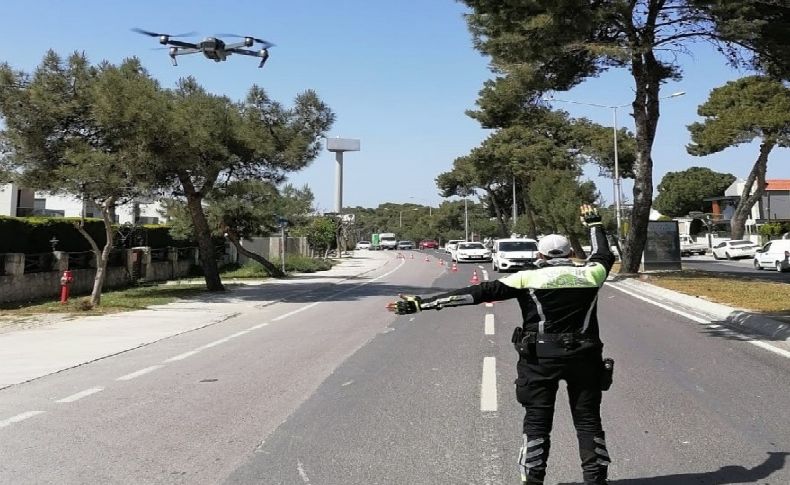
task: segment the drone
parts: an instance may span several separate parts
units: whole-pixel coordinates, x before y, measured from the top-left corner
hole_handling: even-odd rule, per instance
[[[262,68],[269,57],[268,49],[275,45],[259,38],[234,34],[217,34],[213,37],[208,37],[196,43],[185,42],[171,39],[179,37],[185,37],[197,35],[193,32],[174,35],[151,32],[135,27],[132,31],[152,37],[157,37],[160,44],[169,45],[169,54],[173,65],[178,66],[176,56],[202,52],[205,57],[218,62],[227,60],[228,55],[237,54],[261,58],[258,68]],[[227,43],[218,37],[231,37],[244,39],[241,42]],[[257,43],[262,47],[258,50],[249,49]]]

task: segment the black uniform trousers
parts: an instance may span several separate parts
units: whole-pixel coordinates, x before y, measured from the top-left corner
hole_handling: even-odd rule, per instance
[[[521,356],[517,365],[518,377],[516,384],[517,399],[525,408],[523,443],[519,457],[519,466],[523,483],[531,485],[543,484],[550,448],[550,432],[552,428],[555,402],[559,381],[566,380],[571,412],[578,439],[582,467],[585,484],[605,483],[609,462],[609,456],[601,423],[600,412],[602,393],[600,385],[603,367],[600,349],[568,357],[542,358]]]

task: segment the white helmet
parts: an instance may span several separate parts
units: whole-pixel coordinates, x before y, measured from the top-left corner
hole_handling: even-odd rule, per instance
[[[571,251],[571,245],[567,238],[561,235],[555,234],[550,234],[540,239],[538,246],[538,251],[543,255],[550,258],[560,258],[569,256]]]

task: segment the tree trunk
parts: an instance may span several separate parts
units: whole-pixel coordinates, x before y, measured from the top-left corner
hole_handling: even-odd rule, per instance
[[[568,232],[568,238],[572,248],[577,258],[582,259],[586,259],[587,257],[586,253],[583,248],[580,241],[579,237],[576,233],[572,232]]]
[[[500,230],[500,235],[503,237],[507,237],[509,233],[507,226],[504,220],[504,216],[501,208],[497,202],[495,198],[493,190],[489,187],[484,188],[488,194],[488,197],[494,209]]]
[[[112,221],[110,215],[110,211],[115,200],[113,196],[103,202],[101,208],[105,231],[106,241],[102,250],[99,250],[98,245],[89,233],[83,227],[84,219],[75,224],[76,229],[84,236],[91,246],[96,262],[96,271],[90,299],[90,304],[91,308],[100,305],[104,282],[106,278],[106,269],[110,253],[113,246],[113,234]]]
[[[226,229],[230,241],[234,246],[238,252],[247,257],[256,261],[262,265],[270,275],[277,278],[281,278],[286,276],[282,271],[282,270],[262,256],[254,252],[250,251],[241,245],[238,235],[233,231],[229,229]]]
[[[191,185],[191,181],[180,178],[187,197],[187,206],[189,210],[194,230],[194,234],[197,240],[199,249],[199,255],[203,271],[207,289],[210,291],[224,291],[224,287],[221,281],[215,255],[215,249],[211,237],[211,231],[204,213],[202,205],[202,195],[196,192]]]
[[[523,192],[524,214],[527,220],[528,236],[533,239],[537,239],[537,228],[535,220],[534,213],[529,202],[528,194],[524,190]]]
[[[634,273],[638,272],[647,238],[647,229],[652,201],[653,187],[652,176],[653,164],[651,154],[659,116],[659,91],[661,79],[661,69],[651,50],[641,54],[637,53],[632,59],[632,73],[636,86],[636,92],[633,104],[633,113],[635,124],[637,152],[634,169],[635,175],[633,193],[633,206],[622,258],[621,273]]]
[[[751,213],[752,208],[762,197],[765,191],[766,182],[765,179],[767,168],[768,157],[776,142],[772,139],[768,138],[763,140],[760,146],[760,153],[751,170],[747,179],[738,204],[735,209],[731,223],[731,236],[733,240],[743,239],[745,230],[745,224]],[[758,183],[756,189],[752,192],[755,181]]]

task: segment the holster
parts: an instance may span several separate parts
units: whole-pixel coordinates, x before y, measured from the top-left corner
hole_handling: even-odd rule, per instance
[[[525,358],[529,357],[533,357],[537,355],[536,348],[536,344],[537,340],[535,334],[530,332],[524,332],[523,327],[516,327],[513,332],[511,339],[511,341],[519,355]]]
[[[614,360],[610,358],[605,358],[602,362],[602,368],[600,382],[600,387],[602,391],[607,391],[611,386],[613,382],[613,376]]]

